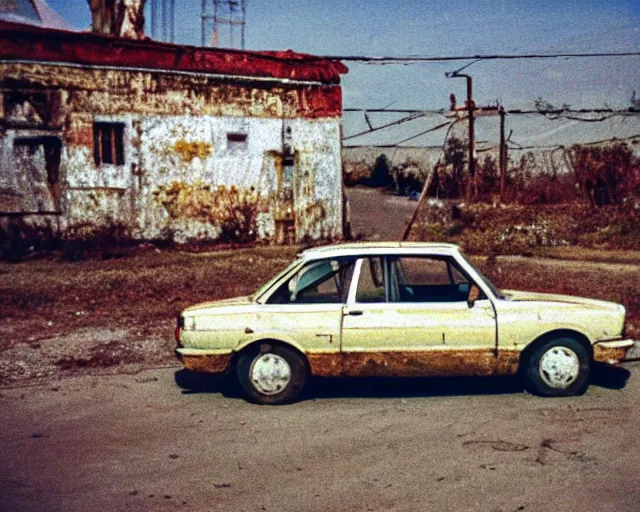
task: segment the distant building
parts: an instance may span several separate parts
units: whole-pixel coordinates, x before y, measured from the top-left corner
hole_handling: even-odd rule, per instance
[[[123,225],[136,239],[212,240],[233,229],[234,215],[254,218],[254,222],[236,222],[239,230],[255,224],[255,237],[279,243],[294,241],[340,238],[343,232],[343,200],[341,158],[341,120],[342,108],[340,75],[348,71],[340,62],[290,52],[255,52],[191,47],[140,40],[128,40],[94,34],[68,32],[0,21],[0,222],[50,226],[61,233],[79,226]]]

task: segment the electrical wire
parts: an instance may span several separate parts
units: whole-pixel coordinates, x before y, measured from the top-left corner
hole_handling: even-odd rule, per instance
[[[350,135],[346,137],[343,137],[342,141],[348,140],[379,131],[380,130],[395,126],[424,117],[424,115],[417,114],[413,114],[408,116],[392,122],[354,134]]]
[[[591,58],[614,57],[635,57],[640,56],[640,52],[597,52],[575,53],[565,52],[567,53],[543,54],[502,54],[447,56],[370,56],[336,55],[322,56],[317,58],[324,60],[333,60],[357,62],[361,62],[369,64],[378,64],[382,65],[403,63],[408,64],[414,63],[455,61],[472,60],[478,61],[493,60],[542,59],[561,58]]]

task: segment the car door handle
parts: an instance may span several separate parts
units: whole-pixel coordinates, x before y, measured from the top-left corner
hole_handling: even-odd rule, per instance
[[[348,311],[347,314],[351,316],[359,316],[363,314],[363,311],[357,310],[351,310],[353,311]]]

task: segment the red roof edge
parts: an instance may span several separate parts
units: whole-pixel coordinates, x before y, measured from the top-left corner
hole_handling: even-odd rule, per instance
[[[86,32],[73,32],[0,21],[0,59],[54,62],[65,62],[86,65],[125,67],[196,72],[262,78],[274,78],[318,82],[329,85],[340,83],[340,75],[348,73],[348,68],[340,61],[290,51],[251,51],[205,48],[159,42],[148,39],[140,40],[125,39]]]

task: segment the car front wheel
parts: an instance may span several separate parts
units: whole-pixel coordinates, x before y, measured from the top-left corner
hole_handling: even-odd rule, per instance
[[[248,351],[241,354],[236,365],[236,370],[239,382],[247,398],[256,403],[262,404],[277,405],[292,402],[299,396],[305,386],[308,375],[306,360],[300,353],[286,347],[265,345],[260,346],[260,350]]]
[[[549,340],[534,348],[527,361],[525,371],[527,383],[530,391],[541,396],[574,396],[584,394],[589,384],[590,356],[582,344],[571,338],[563,338]]]

